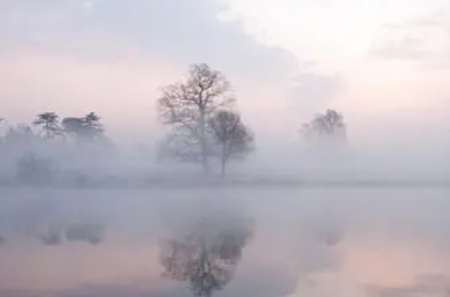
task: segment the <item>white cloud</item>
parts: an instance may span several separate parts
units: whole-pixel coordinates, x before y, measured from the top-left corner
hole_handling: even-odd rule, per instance
[[[264,80],[277,80],[290,74],[295,68],[295,59],[286,51],[265,46],[256,42],[252,37],[245,34],[238,23],[223,23],[217,17],[220,8],[208,0],[195,0],[187,2],[176,0],[159,1],[155,0],[146,1],[142,0],[126,1],[115,0],[75,1],[64,0],[58,1],[32,2],[24,0],[18,2],[12,1],[4,3],[2,21],[4,29],[0,36],[7,45],[21,47],[26,46],[39,47],[49,50],[54,50],[76,56],[83,55],[102,57],[107,53],[120,51],[120,47],[138,51],[153,58],[166,59],[183,66],[195,62],[207,62],[227,72],[243,73]]]
[[[251,36],[244,33],[239,22],[222,22],[217,16],[221,7],[208,0],[179,1],[137,0],[132,1],[110,0],[94,0],[88,1],[76,0],[46,1],[16,0],[0,2],[0,40],[3,46],[0,52],[0,58],[5,66],[0,71],[3,86],[0,91],[1,98],[7,98],[0,102],[3,117],[16,121],[28,121],[36,114],[44,109],[54,109],[62,113],[78,113],[95,108],[105,119],[117,126],[125,124],[127,130],[138,122],[142,130],[151,129],[155,124],[154,103],[161,85],[173,82],[181,78],[190,63],[207,62],[227,75],[239,94],[247,95],[242,101],[260,100],[251,95],[251,90],[284,86],[298,69],[297,61],[288,51],[259,43]],[[276,106],[280,98],[267,98]]]
[[[400,22],[386,25],[384,31],[374,43],[371,53],[374,58],[418,62],[424,66],[448,66],[450,61],[450,23],[448,20],[450,13],[450,8],[443,7],[430,13],[423,14]]]

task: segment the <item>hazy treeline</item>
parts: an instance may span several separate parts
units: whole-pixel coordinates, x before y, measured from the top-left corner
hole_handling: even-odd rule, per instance
[[[156,101],[157,110],[162,126],[167,128],[166,136],[158,142],[156,150],[156,160],[163,161],[199,164],[205,176],[225,176],[227,166],[231,161],[244,162],[247,156],[256,150],[255,136],[251,128],[246,124],[237,107],[237,99],[232,92],[230,83],[224,74],[205,64],[195,64],[190,67],[184,80],[162,87],[160,96]],[[118,147],[109,136],[100,116],[94,111],[82,116],[63,116],[54,111],[44,111],[36,116],[31,122],[8,127],[4,121],[0,122],[4,131],[0,144],[0,171],[5,181],[23,184],[41,184],[68,181],[78,184],[86,183],[96,170],[105,175],[104,166],[114,164],[118,155]],[[330,108],[301,127],[300,134],[311,143],[318,143],[331,140],[336,143],[345,143],[346,127],[342,115]],[[89,170],[83,169],[83,164],[89,165]],[[154,157],[146,156],[149,160]]]
[[[56,182],[57,179],[68,178],[81,182],[82,176],[81,172],[77,172],[76,166],[81,164],[83,157],[90,155],[106,155],[113,150],[114,146],[112,141],[106,136],[101,119],[94,111],[82,117],[61,117],[55,112],[44,112],[38,115],[30,124],[20,124],[6,128],[6,131],[0,140],[0,169],[5,181],[12,178],[14,182],[30,184],[40,184]]]

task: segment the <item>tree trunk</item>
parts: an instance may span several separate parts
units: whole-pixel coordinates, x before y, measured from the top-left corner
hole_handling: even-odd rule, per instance
[[[225,176],[225,172],[226,162],[223,160],[222,159],[221,166],[221,178],[224,178]]]
[[[206,127],[205,112],[204,108],[201,108],[200,111],[199,126],[200,124],[200,132],[201,158],[201,162],[203,167],[203,171],[205,175],[209,175],[209,168],[208,155],[207,146],[206,133],[205,129]]]
[[[223,178],[225,177],[226,169],[227,158],[226,157],[226,147],[225,143],[222,147],[221,164],[221,178]]]

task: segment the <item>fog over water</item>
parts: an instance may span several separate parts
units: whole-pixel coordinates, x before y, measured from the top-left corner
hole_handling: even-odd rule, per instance
[[[450,63],[450,8],[448,0],[131,0],[0,0],[0,297],[450,297]]]
[[[280,189],[221,189],[107,190],[2,190],[1,229],[4,240],[0,248],[0,290],[3,296],[185,296],[197,294],[201,296],[300,296],[305,295],[320,296],[447,296],[450,273],[450,259],[447,251],[450,245],[448,210],[450,203],[445,189],[392,189],[374,188],[306,189],[296,188]],[[43,237],[50,230],[61,230],[60,242],[44,242]],[[70,228],[83,230],[79,238],[72,239],[67,235]],[[96,236],[99,240],[94,243],[88,239]]]

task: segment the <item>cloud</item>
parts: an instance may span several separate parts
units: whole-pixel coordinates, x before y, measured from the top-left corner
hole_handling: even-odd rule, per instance
[[[225,9],[213,0],[194,0],[190,1],[174,0],[134,0],[130,1],[114,0],[45,0],[41,1],[20,0],[16,1],[0,1],[0,62],[5,66],[0,69],[0,97],[8,99],[0,102],[0,117],[8,119],[9,123],[28,122],[38,113],[47,110],[53,110],[64,116],[76,116],[95,110],[104,120],[110,136],[119,141],[155,136],[154,127],[157,122],[154,109],[159,87],[182,78],[189,64],[205,62],[227,75],[241,104],[241,110],[250,121],[259,119],[264,112],[264,106],[268,106],[271,112],[285,103],[285,91],[292,77],[300,69],[296,59],[289,51],[260,43],[252,36],[247,34],[239,21],[222,20],[217,16]],[[254,104],[257,99],[260,107],[255,111]]]
[[[331,104],[337,97],[343,89],[343,80],[341,76],[337,74],[325,74],[306,69],[306,70],[298,74],[294,79],[294,85],[289,91],[288,96],[296,106],[296,109],[300,111],[305,116],[304,120],[307,120],[306,116],[311,116],[318,113]]]
[[[136,0],[132,1],[110,0],[75,1],[71,0],[53,1],[39,1],[21,0],[17,1],[2,2],[0,7],[3,12],[1,19],[3,29],[0,33],[3,42],[13,47],[32,47],[100,60],[105,57],[116,58],[125,52],[136,52],[144,56],[149,56],[153,59],[165,59],[173,63],[184,66],[195,62],[207,62],[227,73],[244,73],[252,77],[256,76],[259,80],[268,81],[285,79],[295,67],[295,58],[288,52],[278,48],[271,48],[261,44],[245,33],[238,22],[222,22],[217,16],[221,9],[214,1],[204,0],[183,1],[175,0],[160,1],[156,0]]]
[[[394,23],[386,24],[382,33],[374,42],[370,52],[370,56],[378,59],[411,61],[431,63],[444,63],[447,65],[450,60],[450,22],[448,21],[450,14],[450,9],[447,7],[443,7],[430,13],[398,23]]]

